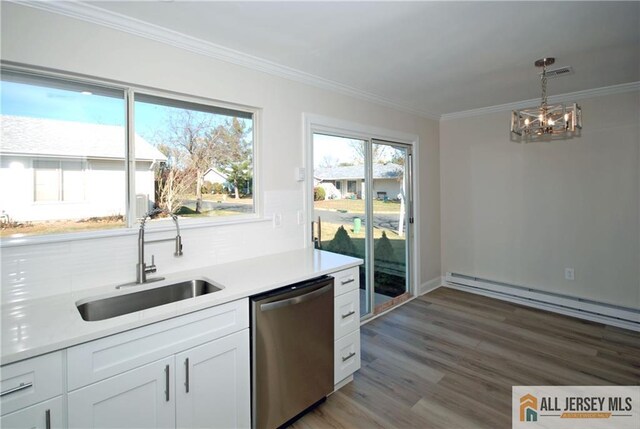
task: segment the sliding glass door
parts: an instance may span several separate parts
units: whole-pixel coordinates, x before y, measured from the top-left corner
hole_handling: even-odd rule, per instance
[[[332,135],[313,133],[314,219],[314,243],[317,248],[364,259],[365,263],[360,269],[360,305],[362,318],[378,313],[404,300],[409,297],[410,271],[411,181],[410,167],[411,161],[411,147],[402,144],[369,139],[358,139]]]
[[[411,160],[409,147],[382,141],[372,140],[372,164],[371,217],[373,233],[373,262],[372,266],[374,289],[374,308],[378,313],[409,298],[409,235],[408,231],[413,220],[410,217],[412,201],[410,197],[410,176],[408,166]]]

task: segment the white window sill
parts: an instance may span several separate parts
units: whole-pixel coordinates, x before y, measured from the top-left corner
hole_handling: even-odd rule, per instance
[[[125,227],[116,229],[57,234],[16,237],[8,237],[0,239],[0,248],[6,248],[20,246],[38,245],[83,240],[91,240],[115,237],[134,235],[138,234],[139,227],[136,223],[136,226],[129,228]],[[238,216],[231,219],[225,219],[213,220],[201,218],[190,219],[186,218],[179,219],[180,231],[203,228],[232,225],[266,222],[273,222],[272,218],[259,217],[255,214],[243,216]],[[145,229],[146,233],[152,233],[170,231],[175,231],[175,226],[172,220],[169,218],[151,222],[146,224]]]

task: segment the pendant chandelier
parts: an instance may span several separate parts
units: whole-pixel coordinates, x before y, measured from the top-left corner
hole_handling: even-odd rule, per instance
[[[569,105],[561,104],[548,105],[547,100],[547,67],[555,62],[555,58],[545,58],[535,61],[535,67],[542,67],[541,82],[542,93],[540,107],[514,110],[511,117],[511,139],[515,141],[543,141],[572,138],[579,135],[582,127],[582,115],[581,108],[575,103]]]

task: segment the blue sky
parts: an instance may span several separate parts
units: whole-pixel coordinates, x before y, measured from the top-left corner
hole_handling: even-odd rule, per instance
[[[2,81],[0,88],[1,110],[3,115],[23,116],[98,124],[124,126],[125,122],[125,99],[94,94],[86,94],[76,91],[31,85],[6,81]],[[147,103],[135,102],[135,113],[136,133],[149,139],[166,126],[166,119],[170,113],[181,109]],[[227,118],[220,115],[220,122]],[[251,127],[251,120],[247,125]]]

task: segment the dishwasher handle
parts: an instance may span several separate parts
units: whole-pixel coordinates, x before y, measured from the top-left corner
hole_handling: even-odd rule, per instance
[[[332,290],[333,288],[333,282],[318,289],[308,293],[294,297],[278,301],[261,304],[259,306],[261,311],[268,311],[288,306],[294,305],[308,301],[313,299],[319,296]]]

